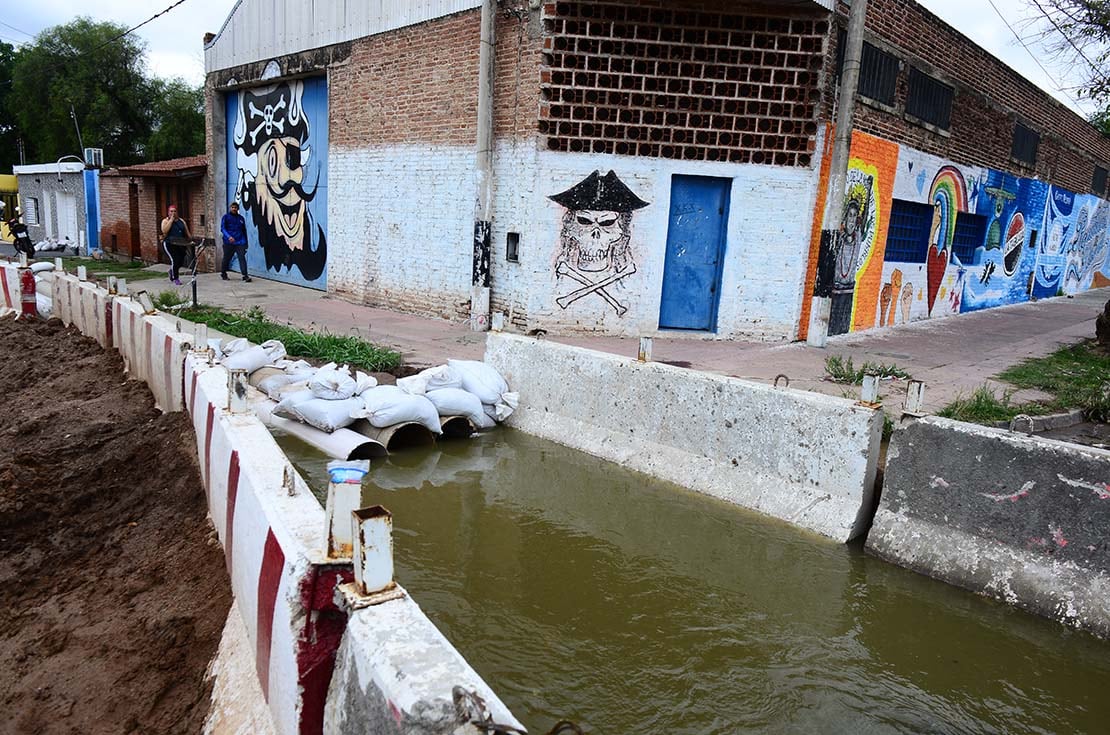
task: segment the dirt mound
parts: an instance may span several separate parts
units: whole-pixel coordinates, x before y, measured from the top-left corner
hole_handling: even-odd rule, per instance
[[[0,665],[1,733],[200,733],[209,704],[210,686],[204,679],[205,667],[215,653],[231,599],[223,558],[209,525],[190,426],[182,414],[161,415],[144,385],[123,380],[120,358],[57,322],[16,322],[0,320],[0,508]]]

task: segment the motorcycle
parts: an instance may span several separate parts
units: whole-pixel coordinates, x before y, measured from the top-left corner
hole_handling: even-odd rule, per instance
[[[8,221],[8,226],[14,238],[14,246],[17,252],[26,253],[28,259],[33,258],[35,252],[34,245],[29,235],[27,226],[17,216]]]

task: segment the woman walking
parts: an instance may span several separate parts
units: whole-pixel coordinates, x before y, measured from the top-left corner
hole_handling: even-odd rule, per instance
[[[179,277],[179,270],[184,260],[186,252],[186,246],[191,235],[186,222],[178,217],[176,205],[171,204],[168,209],[168,216],[161,221],[161,230],[163,237],[163,247],[171,262],[169,277],[171,282],[175,285],[181,285]]]

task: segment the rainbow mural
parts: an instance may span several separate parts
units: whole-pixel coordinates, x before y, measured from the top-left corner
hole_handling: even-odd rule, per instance
[[[930,192],[930,200],[940,208],[940,225],[939,230],[943,237],[938,239],[936,244],[938,252],[947,249],[954,239],[956,223],[956,213],[967,210],[967,193],[963,174],[956,168],[952,166],[943,166],[938,171],[933,181]]]

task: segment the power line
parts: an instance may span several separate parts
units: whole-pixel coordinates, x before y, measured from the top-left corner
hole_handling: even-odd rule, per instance
[[[1060,26],[1054,17],[1043,8],[1039,0],[1032,0],[1033,3],[1040,12],[1075,51],[1090,67],[1094,71],[1097,76],[1100,73],[1098,68],[1085,53]]]
[[[1009,30],[1014,37],[1031,58],[1060,93],[1064,94],[1076,104],[1078,105],[1080,100],[1072,95],[1067,93],[1064,88],[1054,77],[1041,63],[1037,57],[1013,27],[1008,20],[1001,12],[995,3],[995,0],[988,0],[990,5]]]
[[[0,25],[4,26],[10,29],[27,36],[34,39],[34,34],[29,33],[21,29],[0,20]]]

